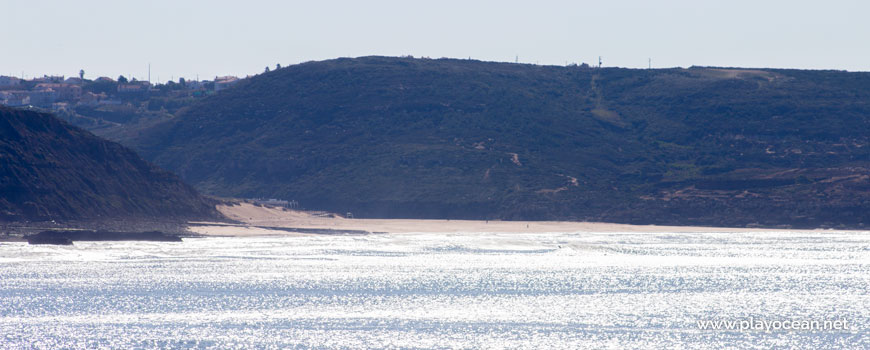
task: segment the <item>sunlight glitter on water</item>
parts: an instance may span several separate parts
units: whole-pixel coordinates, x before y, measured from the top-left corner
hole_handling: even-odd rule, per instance
[[[72,246],[31,246],[19,243],[0,243],[0,348],[406,348],[699,348],[870,348],[870,235],[866,232],[821,232],[645,233],[445,234],[220,238],[187,239],[182,243],[132,242],[82,242]],[[699,331],[696,321],[714,319],[749,319],[850,319],[850,331],[783,332]]]

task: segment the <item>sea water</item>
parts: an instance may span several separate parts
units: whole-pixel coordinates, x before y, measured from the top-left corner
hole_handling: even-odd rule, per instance
[[[149,242],[78,242],[73,246],[37,246],[20,243],[0,243],[0,349],[130,349],[143,348],[248,349],[314,348],[335,349],[382,348],[457,348],[654,349],[658,348],[739,349],[798,348],[805,349],[870,348],[870,232],[811,232],[639,233],[497,233],[385,234],[358,236],[316,236],[191,238],[179,243]],[[848,328],[833,330],[700,329],[699,322],[750,322],[846,320]]]

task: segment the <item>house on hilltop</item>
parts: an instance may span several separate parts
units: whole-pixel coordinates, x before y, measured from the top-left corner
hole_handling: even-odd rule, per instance
[[[27,92],[19,91],[11,91],[7,92],[3,91],[0,91],[0,104],[12,107],[26,106],[30,104],[30,98]]]
[[[103,93],[97,94],[90,92],[86,92],[82,94],[77,103],[77,105],[94,106],[98,105],[100,101],[104,100],[108,97]]]
[[[66,84],[82,85],[84,82],[84,80],[78,77],[70,77],[63,81]]]
[[[121,94],[142,94],[146,93],[150,90],[151,86],[150,82],[144,81],[135,81],[128,83],[124,83],[118,84],[117,88],[117,92]]]
[[[23,92],[29,97],[29,104],[32,105],[42,107],[49,107],[58,100],[58,92],[51,88],[44,88],[39,90],[27,91]]]
[[[44,75],[43,77],[39,78],[35,78],[30,81],[32,81],[38,83],[63,83],[65,79],[64,80],[65,77],[61,75],[62,76],[54,76]]]
[[[219,91],[230,87],[242,80],[237,77],[233,76],[224,76],[222,77],[216,77],[214,83],[214,90]]]
[[[50,90],[56,92],[56,99],[61,100],[69,101],[76,100],[81,97],[82,91],[81,86],[72,84],[60,83],[40,83],[34,87],[33,91],[46,91]]]

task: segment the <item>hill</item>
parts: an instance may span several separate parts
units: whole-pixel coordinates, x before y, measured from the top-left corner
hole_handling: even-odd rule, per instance
[[[123,140],[157,164],[174,171],[205,193],[238,197],[272,197],[297,200],[306,208],[353,212],[358,217],[549,219],[584,220],[642,224],[812,227],[823,226],[859,227],[870,221],[870,195],[868,129],[870,118],[870,74],[829,71],[705,68],[647,70],[525,65],[468,60],[366,57],[299,64],[253,77],[191,106],[172,119],[142,131],[138,137]]]
[[[179,219],[212,218],[217,216],[214,206],[174,175],[149,164],[128,148],[116,143],[101,139],[88,132],[72,126],[48,114],[0,107],[0,219],[5,221],[40,220],[74,220],[136,218],[175,218]]]

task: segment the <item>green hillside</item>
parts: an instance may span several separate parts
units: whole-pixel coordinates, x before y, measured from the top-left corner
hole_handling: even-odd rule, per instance
[[[358,217],[553,219],[688,225],[836,226],[857,227],[870,221],[870,148],[867,143],[870,117],[870,74],[829,71],[767,70],[702,68],[649,70],[544,66],[484,62],[469,60],[368,57],[305,63],[262,74],[197,103],[173,119],[146,130],[136,138],[123,140],[159,165],[174,171],[206,194],[240,197],[272,197],[297,200],[306,208],[353,212]]]

